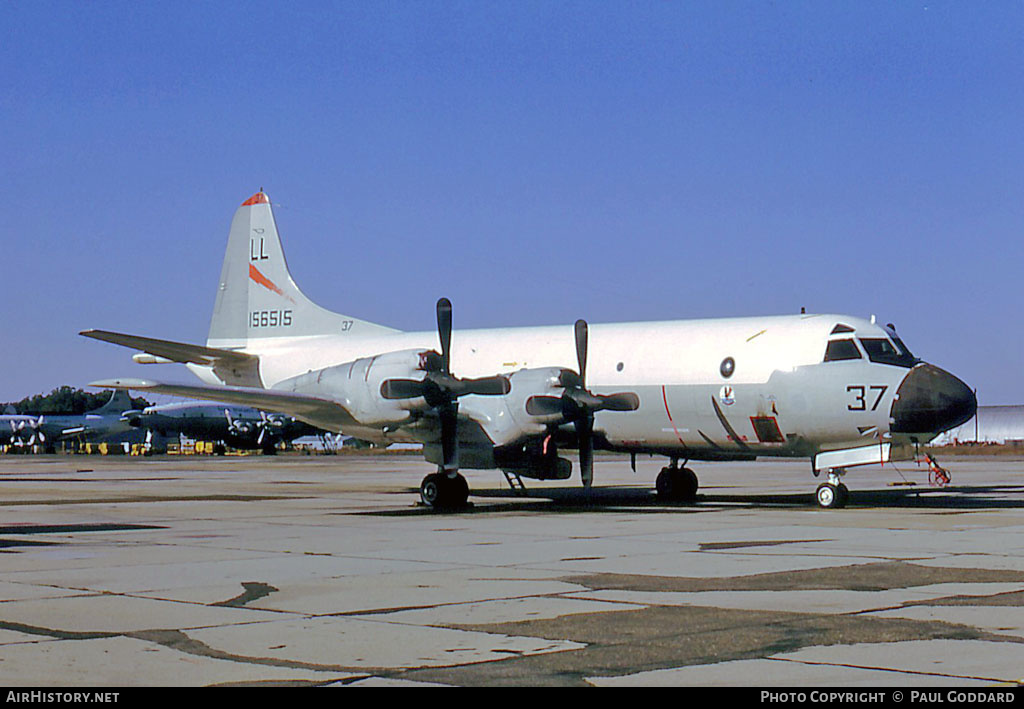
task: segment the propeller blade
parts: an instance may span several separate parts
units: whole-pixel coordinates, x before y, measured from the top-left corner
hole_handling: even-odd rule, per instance
[[[257,438],[256,445],[258,446],[262,446],[263,441],[266,431],[265,426],[261,426],[259,434]]]
[[[562,414],[564,410],[562,398],[542,395],[536,395],[528,398],[525,407],[528,414],[534,416],[545,416]]]
[[[386,399],[410,399],[425,396],[426,390],[425,380],[394,379],[384,380],[381,386],[381,396]]]
[[[634,411],[638,409],[640,404],[638,395],[632,392],[622,392],[608,395],[598,395],[602,402],[601,408],[604,410],[615,411]]]
[[[442,298],[438,300],[436,307],[438,330],[441,347],[442,367],[442,373],[450,373],[450,351],[452,328],[452,303],[446,298]]]
[[[585,320],[579,318],[574,325],[576,351],[578,363],[578,370],[581,381],[581,387],[585,389],[588,340],[588,326]]]
[[[593,439],[592,434],[593,416],[588,414],[587,416],[578,418],[574,423],[577,433],[582,482],[585,488],[591,488],[593,480]]]
[[[503,395],[508,394],[511,390],[511,386],[509,380],[503,376],[493,376],[474,379],[463,379],[459,381],[464,386],[464,391],[459,393],[482,395]]]
[[[458,471],[457,420],[458,405],[456,401],[438,408],[441,427],[442,467],[445,472]]]

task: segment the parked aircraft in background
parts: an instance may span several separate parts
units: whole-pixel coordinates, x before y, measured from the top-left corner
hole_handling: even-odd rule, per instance
[[[153,436],[170,437],[181,435],[197,440],[210,441],[221,441],[230,447],[240,449],[259,449],[268,454],[274,453],[278,444],[291,441],[302,436],[320,434],[319,430],[286,414],[264,412],[253,408],[219,404],[175,403],[148,407],[141,411],[130,411],[124,416],[130,426],[147,431],[147,442],[151,441]]]
[[[568,479],[572,465],[558,454],[567,448],[577,448],[583,486],[593,483],[593,449],[665,455],[671,462],[657,477],[658,494],[669,499],[694,499],[699,482],[686,463],[691,460],[748,460],[763,456],[807,457],[815,474],[825,470],[829,480],[818,487],[817,500],[824,507],[844,506],[849,492],[840,480],[847,468],[913,456],[917,446],[972,417],[976,407],[974,392],[956,377],[913,356],[892,327],[854,316],[819,314],[660,322],[515,328],[452,332],[452,308],[446,298],[436,302],[437,331],[406,333],[325,310],[303,295],[288,272],[269,199],[261,190],[243,203],[233,218],[206,347],[98,330],[80,334],[140,350],[136,363],[183,362],[208,385],[180,385],[122,379],[95,383],[222,401],[286,412],[315,426],[376,442],[420,442],[438,469],[420,483],[423,502],[440,507],[459,507],[470,491],[459,470],[500,468],[510,475],[543,479]]]
[[[43,446],[51,451],[59,442],[71,439],[90,442],[112,441],[119,440],[132,433],[131,427],[122,419],[122,415],[133,407],[127,391],[115,388],[108,403],[84,414],[67,414],[31,416],[27,415],[14,416],[6,415],[2,417],[6,422],[7,442],[19,447]]]
[[[13,406],[8,406],[0,417],[0,445],[13,445],[17,447],[28,447],[45,444],[45,434],[40,428],[41,417],[17,413]]]

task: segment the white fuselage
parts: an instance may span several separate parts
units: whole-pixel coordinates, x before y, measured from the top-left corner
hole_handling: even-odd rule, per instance
[[[853,327],[859,336],[886,337],[882,329],[864,319],[829,314],[591,325],[586,384],[596,393],[636,392],[642,404],[635,412],[598,412],[595,424],[611,448],[704,457],[771,455],[812,455],[817,451],[870,445],[888,437],[889,413],[894,395],[909,369],[872,363],[865,358],[846,362],[822,362],[830,333],[838,321]],[[455,331],[452,340],[451,369],[459,377],[480,377],[539,367],[577,368],[572,326]],[[243,349],[259,356],[261,381],[269,388],[286,379],[356,359],[399,350],[440,348],[436,331],[356,337],[349,333],[308,337],[249,339]],[[495,416],[493,397],[465,397],[461,410]],[[400,432],[385,433],[361,428],[343,433],[376,439],[407,440]],[[219,383],[208,368],[193,367],[206,382]],[[724,377],[721,364],[730,357],[735,371]],[[236,347],[241,343],[216,341],[209,346]]]

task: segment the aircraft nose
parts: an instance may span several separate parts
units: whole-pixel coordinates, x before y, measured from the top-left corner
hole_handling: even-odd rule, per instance
[[[974,392],[962,381],[953,375],[933,365],[925,363],[914,367],[899,386],[891,412],[891,432],[899,433],[937,434],[955,427],[965,422],[975,415],[977,402]]]

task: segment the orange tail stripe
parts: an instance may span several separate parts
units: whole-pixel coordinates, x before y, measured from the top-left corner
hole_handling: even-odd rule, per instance
[[[254,266],[255,265],[249,264],[249,277],[257,283],[282,296],[285,296],[284,292],[271,281]]]

